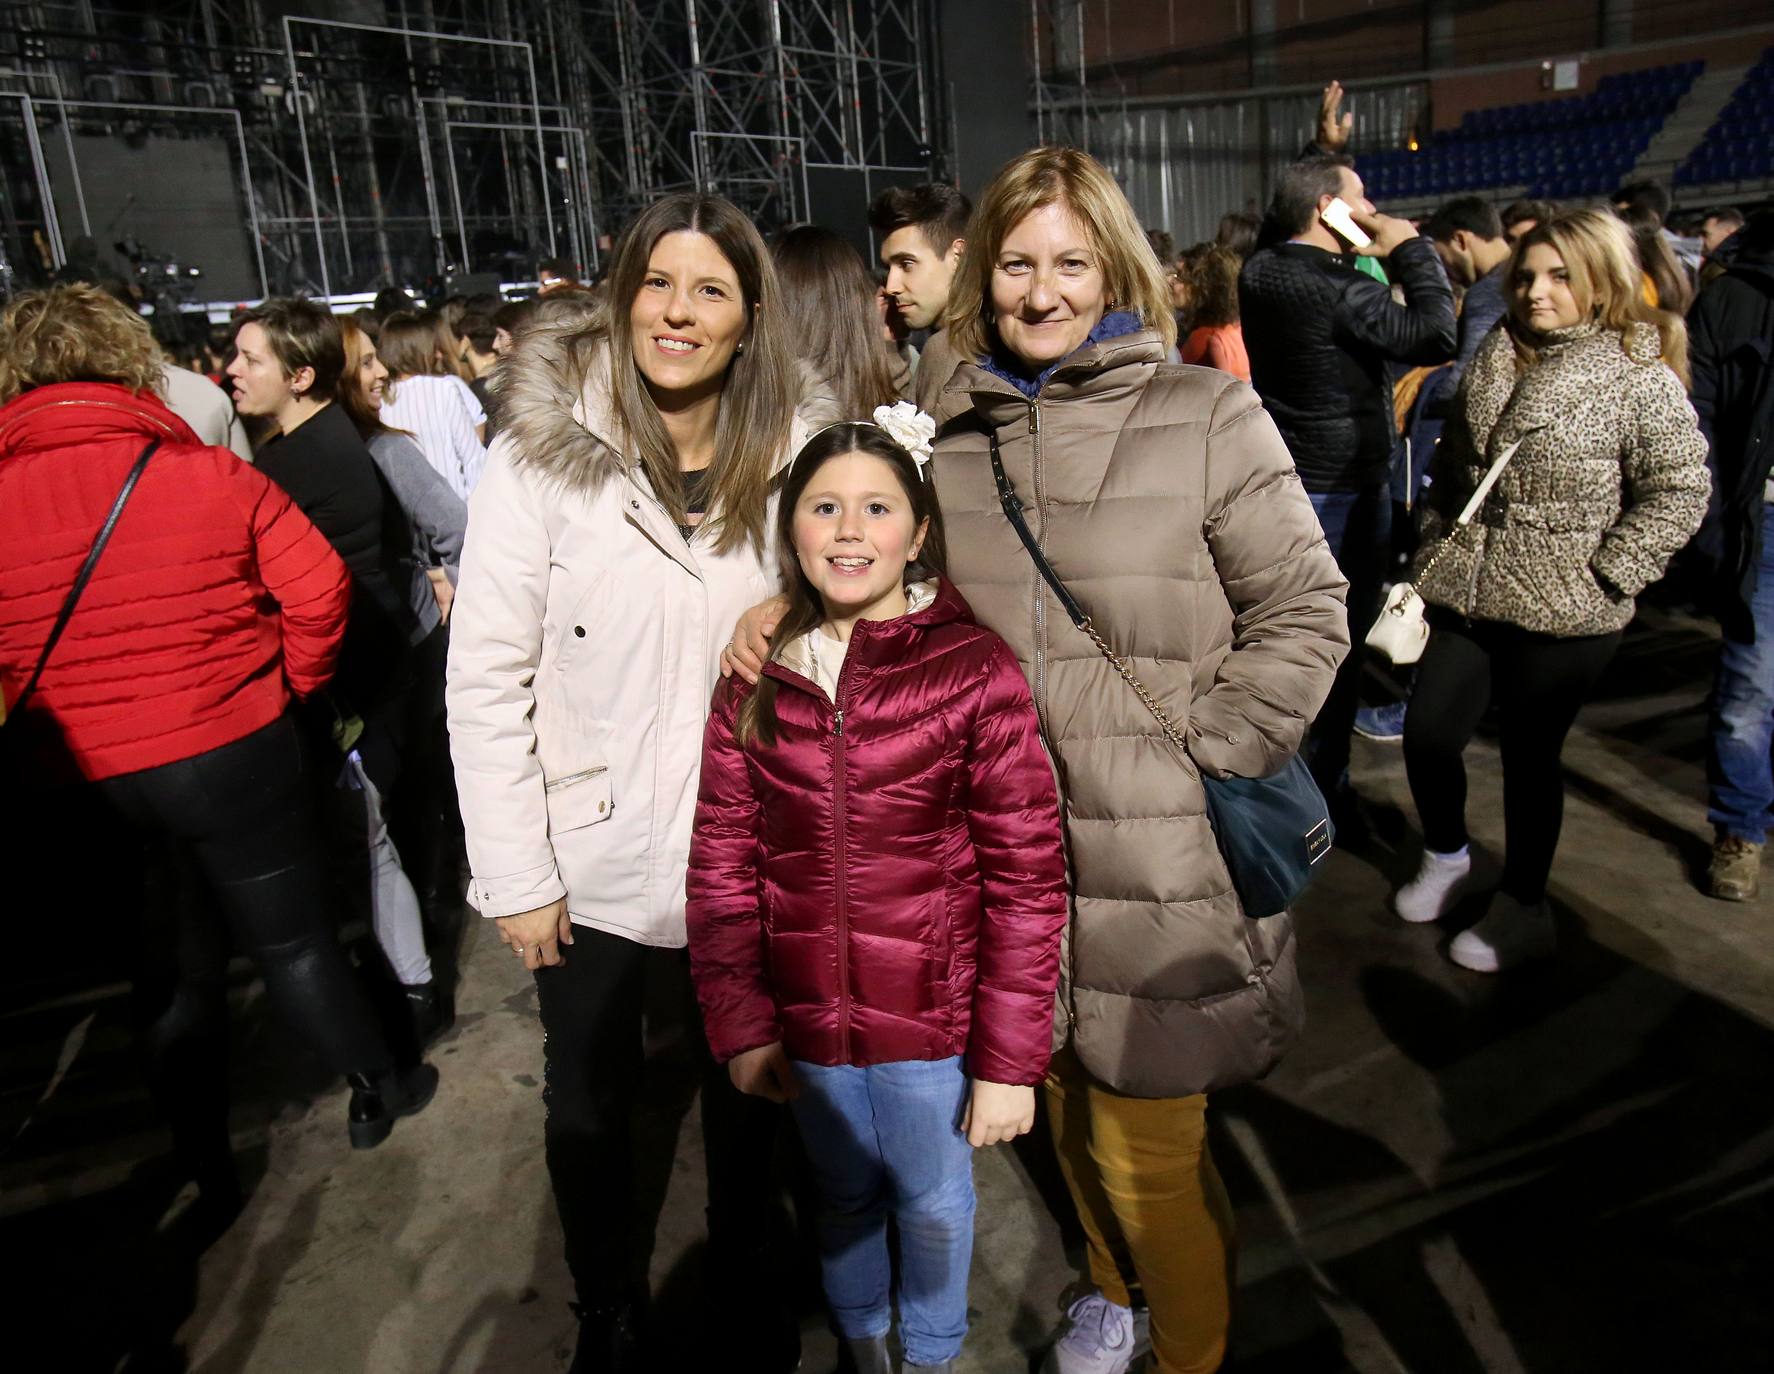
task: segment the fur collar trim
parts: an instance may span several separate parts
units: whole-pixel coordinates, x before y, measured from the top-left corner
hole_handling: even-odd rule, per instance
[[[580,322],[534,325],[523,333],[514,351],[493,370],[491,389],[498,406],[499,440],[509,442],[512,463],[569,490],[592,492],[610,478],[629,474],[638,464],[622,450],[621,428],[614,405],[608,344]],[[808,427],[799,408],[790,423],[789,443],[776,462],[778,472],[808,439]],[[803,375],[803,408],[818,406],[821,396],[816,380]]]
[[[570,490],[592,491],[633,465],[621,452],[611,391],[608,348],[603,340],[589,333],[583,321],[535,325],[523,333],[513,351],[494,369],[492,391],[498,406],[501,440],[508,441],[512,462]]]

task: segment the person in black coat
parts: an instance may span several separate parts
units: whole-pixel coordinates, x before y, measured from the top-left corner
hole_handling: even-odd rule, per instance
[[[241,414],[271,419],[277,432],[257,449],[256,465],[291,496],[298,507],[327,537],[352,573],[353,587],[351,617],[336,679],[338,705],[366,716],[400,688],[414,617],[408,601],[407,539],[402,515],[349,415],[335,400],[345,364],[342,334],[326,307],[306,300],[274,300],[247,314],[236,335],[237,355],[227,372]]]
[[[1282,172],[1268,216],[1271,243],[1247,261],[1240,280],[1241,316],[1254,386],[1281,432],[1349,586],[1348,612],[1351,647],[1308,741],[1309,765],[1344,826],[1356,821],[1345,782],[1352,728],[1359,701],[1365,635],[1377,614],[1390,551],[1392,457],[1397,438],[1388,365],[1435,365],[1452,359],[1457,342],[1453,294],[1433,247],[1409,222],[1375,213],[1347,156],[1309,155]],[[1339,197],[1372,241],[1359,249],[1321,221],[1322,212]],[[1356,267],[1356,254],[1379,258],[1405,298],[1396,303],[1389,287]]]
[[[1774,737],[1774,484],[1769,479],[1774,463],[1774,212],[1762,212],[1733,235],[1729,268],[1701,293],[1689,315],[1693,403],[1708,443],[1714,487],[1710,511],[1692,552],[1707,577],[1707,598],[1722,627],[1723,639],[1713,698],[1709,771],[1709,819],[1717,832],[1707,883],[1711,895],[1726,900],[1748,900],[1758,895],[1761,849],[1774,819],[1774,771],[1769,760]]]

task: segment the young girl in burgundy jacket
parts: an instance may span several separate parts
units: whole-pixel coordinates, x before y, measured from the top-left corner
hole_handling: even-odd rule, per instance
[[[734,678],[723,684],[707,729],[688,881],[689,952],[711,1047],[743,1091],[792,1103],[823,1201],[820,1236],[825,1294],[860,1374],[887,1374],[890,1307],[889,1214],[899,1226],[901,1335],[908,1369],[951,1369],[965,1333],[974,1205],[971,1148],[1010,1140],[1033,1126],[1035,1089],[1048,1063],[1066,889],[1056,792],[1026,682],[1005,642],[975,624],[965,601],[944,578],[941,515],[920,471],[932,425],[904,403],[876,410],[877,423],[839,423],[816,434],[796,457],[776,516],[789,609],[775,639],[780,647],[755,689]]]

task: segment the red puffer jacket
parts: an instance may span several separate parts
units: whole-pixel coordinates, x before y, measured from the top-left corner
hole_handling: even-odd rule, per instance
[[[82,775],[96,780],[172,762],[233,742],[278,718],[291,696],[315,692],[331,674],[345,628],[350,576],[325,538],[270,480],[226,449],[207,446],[156,397],[103,383],[67,383],[34,388],[0,409],[0,683],[9,702],[22,692],[70,587],[129,470],[150,438],[161,438],[26,709],[50,717]]]
[[[689,947],[710,1046],[719,1061],[780,1039],[791,1058],[827,1065],[938,1059],[964,1053],[971,1077],[1010,1085],[1039,1083],[1049,1058],[1060,937],[1069,908],[1056,791],[1026,681],[1004,641],[976,625],[962,596],[945,582],[927,610],[856,626],[832,701],[809,680],[775,662],[766,669],[777,682],[778,743],[739,745],[733,724],[749,689],[735,679],[721,687],[707,731],[687,886]]]

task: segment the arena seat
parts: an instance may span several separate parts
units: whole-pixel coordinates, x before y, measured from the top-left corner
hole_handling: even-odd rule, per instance
[[[1689,157],[1675,170],[1674,181],[1677,186],[1705,185],[1774,175],[1774,48],[1769,48],[1745,76],[1722,111]]]

